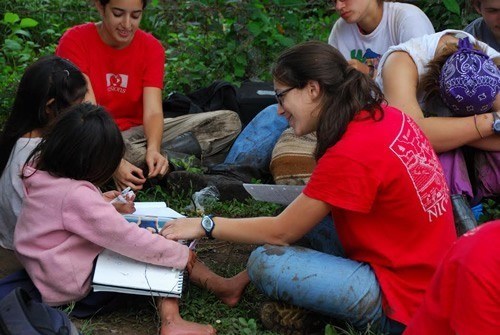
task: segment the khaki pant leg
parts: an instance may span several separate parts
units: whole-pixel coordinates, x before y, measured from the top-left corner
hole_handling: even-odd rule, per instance
[[[241,130],[241,123],[239,117],[235,112],[228,110],[220,110],[196,114],[188,114],[173,118],[165,118],[163,126],[162,151],[166,147],[168,142],[187,132],[192,132],[195,137],[198,141],[202,150],[202,158],[209,157],[228,149]],[[137,126],[121,132],[125,142],[126,150],[124,158],[131,163],[139,167],[145,167],[145,158],[147,143],[144,133],[144,126]]]
[[[202,150],[202,158],[209,157],[228,149],[241,130],[241,123],[239,117],[235,112],[227,110],[219,110],[210,112],[195,114],[189,114],[173,118],[168,118],[164,119],[164,132],[163,141],[167,142],[186,132],[192,132],[198,141]]]

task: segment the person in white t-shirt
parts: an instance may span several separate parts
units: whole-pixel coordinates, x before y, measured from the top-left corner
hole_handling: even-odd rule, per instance
[[[410,39],[435,32],[432,24],[424,12],[414,5],[394,2],[385,2],[381,0],[345,0],[341,1],[333,1],[336,10],[341,17],[335,22],[327,42],[338,49],[348,61],[350,65],[374,78],[376,68],[381,57],[390,47],[404,42]]]
[[[21,79],[14,102],[12,110],[6,121],[3,130],[0,134],[0,145],[2,149],[0,153],[0,187],[2,191],[0,195],[0,247],[12,250],[14,229],[21,208],[24,192],[20,177],[21,168],[32,151],[40,141],[44,129],[50,121],[68,107],[83,100],[87,90],[86,82],[82,74],[73,63],[57,56],[49,56],[41,58],[27,68]]]

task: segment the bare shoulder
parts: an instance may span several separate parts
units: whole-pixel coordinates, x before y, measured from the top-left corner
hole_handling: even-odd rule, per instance
[[[405,68],[411,69],[412,68],[416,69],[416,65],[412,58],[407,52],[403,51],[393,51],[387,58],[384,64],[384,69]]]
[[[384,91],[395,85],[399,87],[408,85],[413,86],[418,83],[418,71],[417,66],[411,56],[407,52],[401,51],[394,51],[387,58],[382,69],[382,78],[384,86]]]
[[[407,53],[398,51],[391,54],[387,59],[382,71],[382,77],[385,97],[389,104],[401,110],[414,118],[419,118],[424,117],[417,100],[418,78],[418,69],[411,56]]]

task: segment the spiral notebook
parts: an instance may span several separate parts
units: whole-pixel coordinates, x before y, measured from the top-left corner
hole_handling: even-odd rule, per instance
[[[93,276],[92,284],[94,291],[106,291],[140,295],[167,297],[180,297],[182,293],[183,282],[185,273],[181,270],[154,265],[134,260],[109,250],[104,250],[98,257],[96,263]],[[165,203],[136,203],[136,213],[125,216],[128,221],[133,224],[138,224],[148,222],[146,226],[159,230],[164,223],[173,218],[182,217],[182,215],[167,207]]]

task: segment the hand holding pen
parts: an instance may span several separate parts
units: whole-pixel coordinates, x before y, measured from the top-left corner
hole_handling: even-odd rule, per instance
[[[131,189],[131,187],[127,187],[111,201],[112,204],[118,202],[123,203],[127,203],[129,198],[130,199],[136,198],[134,193]]]
[[[104,198],[108,200],[116,209],[119,213],[124,214],[130,214],[135,212],[135,208],[134,204],[135,194],[130,188],[125,188],[121,193],[117,191],[111,191],[104,193]]]

